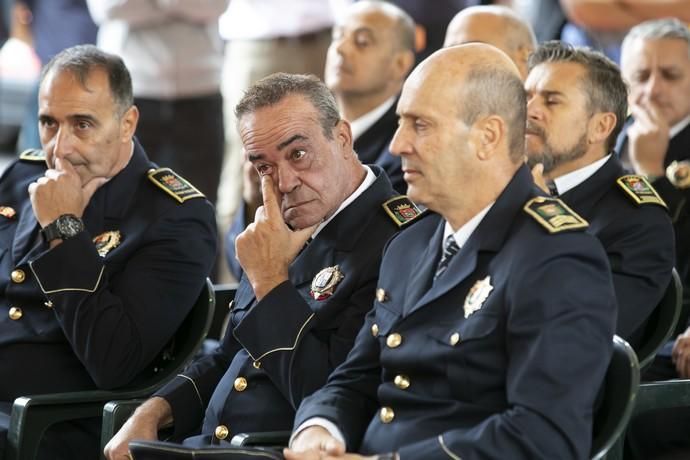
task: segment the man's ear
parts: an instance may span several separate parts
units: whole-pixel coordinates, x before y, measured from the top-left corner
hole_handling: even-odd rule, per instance
[[[136,106],[132,105],[120,118],[121,141],[124,143],[131,141],[132,137],[133,137],[136,130],[137,125],[139,116],[138,110]]]
[[[491,158],[496,151],[498,151],[500,145],[504,140],[506,136],[506,125],[502,118],[495,115],[491,115],[476,121],[472,128],[472,131],[478,157],[483,160],[487,160]]]
[[[588,122],[588,143],[593,144],[606,143],[606,142],[616,125],[617,119],[616,115],[611,112],[600,112],[594,114]]]
[[[413,52],[409,50],[402,50],[395,53],[394,63],[393,61],[395,79],[403,82],[411,70],[415,62],[415,56]]]
[[[333,130],[335,140],[338,144],[338,146],[342,148],[346,155],[348,155],[352,152],[353,146],[353,140],[350,123],[346,119],[341,119],[336,125]]]

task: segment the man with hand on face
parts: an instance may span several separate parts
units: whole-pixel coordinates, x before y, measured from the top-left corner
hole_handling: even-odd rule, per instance
[[[263,204],[256,212],[255,221],[236,239],[237,256],[244,271],[232,308],[229,326],[216,353],[198,360],[139,408],[106,448],[106,456],[112,460],[126,458],[130,439],[157,439],[157,428],[172,422],[177,436],[201,429],[201,435],[185,442],[189,445],[226,445],[234,433],[290,429],[299,401],[324,384],[328,375],[346,356],[374,299],[382,247],[401,225],[415,218],[418,210],[404,197],[397,197],[381,167],[361,165],[353,148],[349,123],[340,118],[334,98],[326,86],[313,76],[274,74],[253,85],[236,107],[238,130],[248,159],[260,175]]]
[[[606,251],[611,267],[619,308],[616,332],[636,349],[646,336],[647,320],[662,297],[669,283],[674,262],[673,231],[665,203],[644,177],[628,174],[612,151],[627,110],[627,91],[617,66],[601,53],[552,41],[542,45],[530,56],[528,77],[525,83],[528,98],[527,111],[526,152],[538,185],[554,194],[589,222],[588,232],[597,237]]]
[[[338,19],[333,31],[333,38],[327,54],[325,70],[325,82],[335,95],[342,117],[350,121],[354,140],[354,148],[361,162],[365,164],[377,164],[386,171],[395,189],[404,194],[407,186],[403,179],[399,158],[390,155],[389,145],[397,126],[397,117],[395,113],[395,105],[404,81],[415,61],[415,25],[411,17],[401,9],[391,3],[365,0],[354,3],[347,9],[344,17]]]
[[[508,56],[488,44],[466,44],[439,50],[417,66],[405,83],[397,109],[401,122],[391,145],[391,152],[400,155],[410,197],[433,211],[391,239],[383,256],[376,300],[346,361],[332,373],[326,386],[304,400],[297,413],[291,448],[285,451],[285,459],[351,458],[386,459],[588,459],[591,441],[593,406],[611,355],[615,315],[615,299],[607,259],[597,240],[583,230],[587,224],[557,199],[537,196],[529,170],[524,164],[525,94],[518,70]]]
[[[631,118],[626,124],[616,147],[623,161],[629,164],[638,174],[646,176],[669,207],[675,231],[676,265],[683,284],[684,306],[690,303],[690,200],[690,32],[687,25],[676,19],[664,19],[645,22],[631,29],[623,42],[621,59],[623,75],[630,87],[629,99]],[[658,355],[649,377],[655,379],[690,377],[690,329],[677,338],[675,344],[669,343]],[[688,321],[686,316],[681,322]]]
[[[38,103],[39,132],[43,149],[26,151],[0,178],[0,262],[3,274],[0,278],[0,399],[3,403],[0,427],[7,429],[9,409],[14,398],[23,395],[118,387],[128,383],[149,366],[181,324],[200,293],[215,256],[216,236],[213,208],[193,186],[167,168],[156,169],[133,136],[139,113],[133,104],[130,76],[121,59],[89,45],[70,48],[57,55],[42,71]],[[48,438],[48,458],[95,458],[98,452],[99,426],[83,426],[93,437],[84,439],[64,433]],[[61,442],[79,445],[79,451],[62,450]]]
[[[518,68],[522,79],[527,77],[527,62],[529,54],[534,50],[537,45],[536,37],[529,24],[508,7],[496,5],[483,5],[465,8],[456,14],[448,26],[445,37],[444,46],[446,47],[473,42],[479,42],[492,45],[504,52],[511,58]]]

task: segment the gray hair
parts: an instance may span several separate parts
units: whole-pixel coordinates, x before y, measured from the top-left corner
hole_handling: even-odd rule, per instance
[[[324,135],[329,139],[333,139],[333,129],[340,120],[338,108],[333,94],[323,82],[313,75],[308,75],[281,73],[274,73],[258,81],[247,90],[235,108],[235,113],[238,123],[244,115],[253,113],[262,108],[275,105],[285,98],[292,95],[302,95],[312,104],[319,114],[319,119]]]
[[[46,66],[41,70],[40,81],[41,85],[47,75],[53,71],[57,72],[66,71],[73,74],[82,87],[86,88],[86,82],[92,71],[96,69],[101,69],[107,74],[112,97],[118,109],[118,116],[123,115],[133,104],[133,96],[131,76],[123,61],[119,56],[105,52],[93,45],[78,45],[64,50],[52,58]]]
[[[613,112],[616,116],[616,125],[607,140],[606,146],[607,152],[612,151],[627,116],[627,87],[623,79],[619,68],[613,61],[598,51],[583,47],[577,47],[558,41],[548,41],[541,45],[529,56],[528,67],[530,71],[539,64],[555,62],[570,62],[579,64],[586,69],[586,75],[581,81],[583,91],[587,97],[587,108],[591,114],[598,112]]]
[[[460,92],[461,119],[467,126],[471,126],[480,117],[491,115],[497,115],[505,120],[508,128],[508,141],[511,159],[515,162],[523,161],[524,150],[526,119],[526,95],[522,80],[512,71],[494,66],[484,65],[478,65],[469,72]]]
[[[632,28],[624,38],[621,49],[623,50],[636,39],[648,40],[669,39],[679,39],[685,41],[688,46],[690,58],[690,30],[686,24],[676,18],[663,18],[665,19],[650,20],[641,23]]]

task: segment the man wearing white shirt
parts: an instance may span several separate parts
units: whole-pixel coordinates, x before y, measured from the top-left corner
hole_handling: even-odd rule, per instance
[[[414,64],[415,26],[411,17],[395,5],[383,2],[361,1],[351,5],[336,22],[327,56],[325,70],[325,82],[334,93],[342,116],[351,122],[355,150],[363,164],[377,164],[385,170],[394,186],[400,193],[404,193],[407,187],[402,177],[399,159],[390,154],[389,145],[397,126],[397,117],[395,113],[395,104],[405,79]]]
[[[323,388],[304,400],[297,413],[291,448],[285,451],[286,460],[328,458],[356,452],[343,458],[393,459],[500,458],[523,459],[586,458],[590,452],[592,407],[610,357],[615,319],[615,300],[607,259],[597,240],[585,232],[586,222],[557,199],[538,196],[528,168],[523,163],[526,100],[518,69],[506,54],[487,44],[468,44],[439,50],[420,64],[405,82],[397,109],[401,120],[390,149],[400,157],[409,195],[432,211],[389,241],[384,254],[374,304],[350,354]]]
[[[626,113],[626,88],[617,66],[600,53],[555,42],[546,42],[530,56],[529,65],[530,71],[525,83],[528,96],[528,110],[526,148],[529,164],[534,167],[538,182],[542,173],[552,193],[556,193],[569,206],[589,222],[589,232],[600,240],[609,257],[619,309],[616,332],[636,349],[646,338],[647,322],[668,286],[674,261],[672,226],[664,203],[644,177],[627,174],[615,155],[611,154],[616,137],[620,130]]]

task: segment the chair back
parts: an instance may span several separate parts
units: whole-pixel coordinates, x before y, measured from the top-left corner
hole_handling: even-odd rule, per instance
[[[649,318],[647,327],[649,332],[643,342],[636,351],[639,361],[641,371],[644,371],[652,362],[659,351],[671,337],[675,330],[681,313],[682,301],[682,284],[679,276],[675,268],[672,271],[672,276],[668,286],[662,298],[653,313]]]
[[[591,460],[598,460],[604,457],[624,431],[632,412],[640,380],[640,367],[635,353],[630,345],[618,336],[613,337],[613,354],[606,373],[602,388],[600,390],[598,402],[599,404],[595,411],[593,421],[593,437],[591,449]]]

